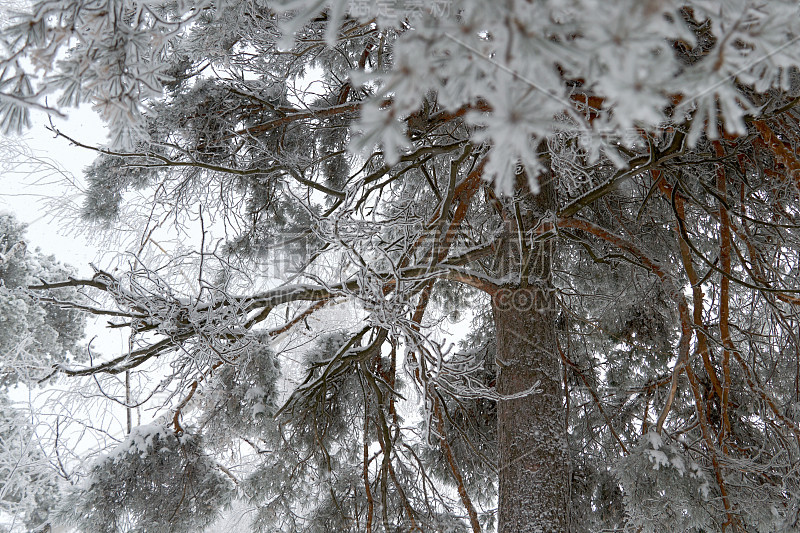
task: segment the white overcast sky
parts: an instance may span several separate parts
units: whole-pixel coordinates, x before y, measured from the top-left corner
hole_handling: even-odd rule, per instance
[[[78,190],[70,181],[81,187],[83,180],[83,169],[93,161],[96,154],[92,151],[74,146],[62,138],[57,138],[48,130],[49,120],[45,114],[37,112],[32,115],[32,128],[20,137],[0,137],[0,212],[12,212],[20,222],[28,224],[26,235],[30,250],[39,247],[43,253],[55,255],[56,259],[75,268],[79,276],[88,277],[93,274],[90,262],[101,268],[107,267],[104,263],[115,256],[115,252],[107,249],[104,253],[85,239],[75,212],[72,219],[66,219],[58,212],[61,207],[64,215],[69,212],[67,201],[78,207],[83,202]],[[54,124],[63,132],[73,138],[89,145],[103,145],[106,141],[106,129],[99,117],[88,106],[80,109],[72,109],[68,120],[54,120]],[[92,348],[101,354],[115,354],[125,350],[128,343],[123,331],[105,329],[105,319],[90,320],[86,340],[93,339]]]
[[[81,200],[75,188],[68,186],[69,181],[82,182],[82,170],[94,160],[95,152],[73,146],[63,138],[56,138],[54,134],[46,129],[49,121],[45,114],[37,112],[32,115],[32,128],[21,136],[9,136],[2,139],[4,153],[0,154],[1,162],[0,212],[13,212],[19,220],[28,224],[27,238],[32,247],[39,247],[46,253],[55,255],[58,260],[72,265],[82,273],[91,272],[88,262],[99,261],[98,250],[88,244],[79,234],[76,220],[64,220],[56,216],[57,206],[65,207],[69,199],[78,206]],[[68,120],[54,120],[54,124],[63,132],[81,142],[92,145],[104,144],[106,140],[106,130],[101,120],[90,108],[72,109]],[[26,157],[26,151],[31,157]]]

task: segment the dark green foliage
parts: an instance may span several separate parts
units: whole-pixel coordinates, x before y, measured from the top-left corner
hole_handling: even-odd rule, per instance
[[[94,465],[82,486],[73,488],[63,500],[61,510],[62,518],[77,526],[83,531],[102,533],[169,533],[196,532],[215,520],[221,508],[229,502],[234,493],[232,484],[203,450],[200,437],[188,433],[177,437],[170,429],[157,425],[138,426],[108,455],[102,458]]]
[[[155,163],[141,157],[138,161],[102,154],[84,172],[88,185],[83,210],[84,217],[88,220],[100,222],[106,224],[116,221],[120,213],[120,205],[127,189],[140,189],[150,184],[151,180],[158,174],[146,165]]]
[[[25,227],[9,214],[0,214],[0,496],[0,513],[11,516],[18,526],[22,524],[30,531],[35,531],[47,524],[59,496],[59,477],[39,439],[40,435],[36,415],[25,406],[12,402],[9,396],[10,389],[39,387],[41,379],[53,374],[53,366],[85,360],[85,349],[81,346],[86,318],[84,314],[74,309],[58,305],[57,301],[40,300],[24,289],[27,285],[63,279],[73,273],[71,269],[36,250],[30,250],[24,237]],[[52,297],[60,301],[82,301],[74,289],[64,288],[53,292]]]
[[[202,392],[202,425],[208,437],[207,444],[225,449],[238,438],[274,438],[276,425],[273,419],[277,411],[278,393],[277,388],[280,377],[280,370],[276,357],[268,346],[253,339],[252,344],[244,349],[242,355],[230,364],[222,366],[210,377],[209,382]]]
[[[79,311],[61,306],[52,301],[40,301],[23,289],[28,285],[44,281],[60,280],[72,274],[72,270],[56,261],[54,257],[45,255],[37,250],[29,250],[23,237],[24,227],[9,215],[0,215],[0,305],[0,390],[21,382],[34,386],[38,380],[51,374],[53,365],[85,359],[84,348],[80,346],[85,324],[85,315]],[[54,292],[52,296],[59,300],[81,300],[75,289],[64,288]]]

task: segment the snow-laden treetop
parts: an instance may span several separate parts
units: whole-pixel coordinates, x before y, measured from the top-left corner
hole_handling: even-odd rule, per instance
[[[419,110],[426,95],[437,94],[439,107],[465,115],[475,140],[490,142],[494,150],[484,174],[500,191],[510,192],[514,175],[524,169],[535,190],[540,169],[536,146],[557,130],[579,131],[583,148],[593,158],[602,153],[622,165],[618,150],[642,141],[639,133],[691,121],[687,142],[690,147],[703,132],[715,139],[721,132],[744,134],[744,116],[758,113],[764,102],[755,103],[751,95],[789,87],[792,70],[800,65],[800,19],[796,2],[786,0],[756,1],[590,0],[435,0],[369,0],[219,1],[46,0],[34,2],[31,14],[14,17],[3,37],[3,67],[0,79],[0,120],[6,130],[18,130],[26,124],[29,108],[93,103],[112,128],[112,147],[132,148],[147,138],[147,127],[141,122],[142,107],[164,95],[165,87],[176,80],[178,60],[189,63],[202,58],[212,68],[241,50],[255,53],[256,57],[282,50],[297,55],[298,45],[333,47],[368,28],[386,30],[373,46],[384,48],[383,62],[349,65],[340,73],[366,92],[351,149],[371,149],[379,142],[391,164],[408,144],[408,117]],[[308,23],[325,25],[324,41],[306,39]],[[199,21],[213,24],[221,31],[199,35],[193,31]]]

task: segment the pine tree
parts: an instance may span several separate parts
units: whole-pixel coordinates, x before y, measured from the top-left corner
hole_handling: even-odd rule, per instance
[[[72,270],[37,250],[29,250],[24,236],[25,226],[8,214],[0,214],[0,531],[35,531],[47,524],[58,497],[60,473],[52,466],[55,460],[45,454],[46,448],[38,438],[35,424],[41,419],[29,408],[11,400],[10,391],[22,387],[37,387],[43,379],[52,374],[52,366],[82,361],[84,350],[80,345],[86,320],[82,313],[72,309],[62,308],[52,301],[39,300],[25,291],[25,286],[44,280],[61,280],[72,274]],[[63,288],[52,296],[78,304],[76,291]]]
[[[38,283],[32,290],[80,289],[131,334],[131,350],[87,365],[56,368],[76,381],[140,375],[140,388],[126,394],[156,403],[160,416],[107,451],[63,501],[61,518],[87,531],[187,531],[208,524],[235,496],[253,506],[252,528],[265,531],[455,531],[544,532],[589,531],[784,531],[798,528],[800,366],[798,257],[800,28],[797,6],[789,2],[487,2],[295,1],[177,2],[44,0],[7,29],[0,115],[7,130],[23,126],[40,90],[59,94],[56,109],[90,100],[108,121],[112,137],[107,147],[86,147],[67,133],[56,133],[99,154],[86,173],[85,219],[106,232],[136,228],[117,271],[98,269],[92,279]],[[447,321],[467,311],[474,325],[458,349],[447,343]],[[171,226],[175,246],[160,245]],[[48,72],[37,81],[30,64]],[[159,506],[145,504],[153,489]]]

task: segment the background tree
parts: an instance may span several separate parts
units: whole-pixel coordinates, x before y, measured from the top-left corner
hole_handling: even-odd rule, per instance
[[[145,378],[133,396],[158,402],[160,417],[107,454],[66,501],[64,517],[85,530],[177,529],[205,524],[231,497],[228,478],[255,508],[255,529],[386,531],[492,529],[509,532],[623,529],[650,531],[773,531],[797,528],[798,401],[800,397],[800,356],[798,350],[797,133],[800,53],[797,6],[788,2],[480,2],[436,3],[424,10],[415,2],[174,3],[42,1],[5,33],[3,114],[7,128],[24,123],[25,107],[38,104],[26,57],[49,72],[41,88],[60,93],[59,107],[91,100],[108,121],[113,138],[87,173],[86,218],[112,228],[137,228],[118,272],[100,270],[90,279],[37,284],[36,291],[76,288],[107,303],[93,308],[131,335],[130,351],[83,366],[59,366],[56,373],[99,380],[130,372]],[[475,311],[473,332],[457,350],[443,341],[443,321],[466,308]],[[163,507],[154,513],[142,503],[149,482],[159,487]],[[170,224],[181,242],[172,249],[158,244]],[[113,509],[99,523],[92,513],[100,507]],[[109,474],[124,463],[122,480]]]
[[[83,350],[79,343],[83,335],[85,319],[80,312],[36,300],[23,290],[27,285],[44,280],[61,280],[72,273],[70,269],[60,264],[53,257],[29,249],[24,237],[24,226],[7,214],[0,214],[0,319],[0,420],[0,531],[34,531],[48,523],[50,512],[57,501],[59,474],[57,460],[49,455],[49,450],[39,438],[37,424],[40,417],[26,406],[12,400],[11,391],[22,386],[35,387],[40,380],[51,373],[53,365],[83,361]],[[80,303],[74,290],[63,289],[52,296],[68,300],[75,305]]]

